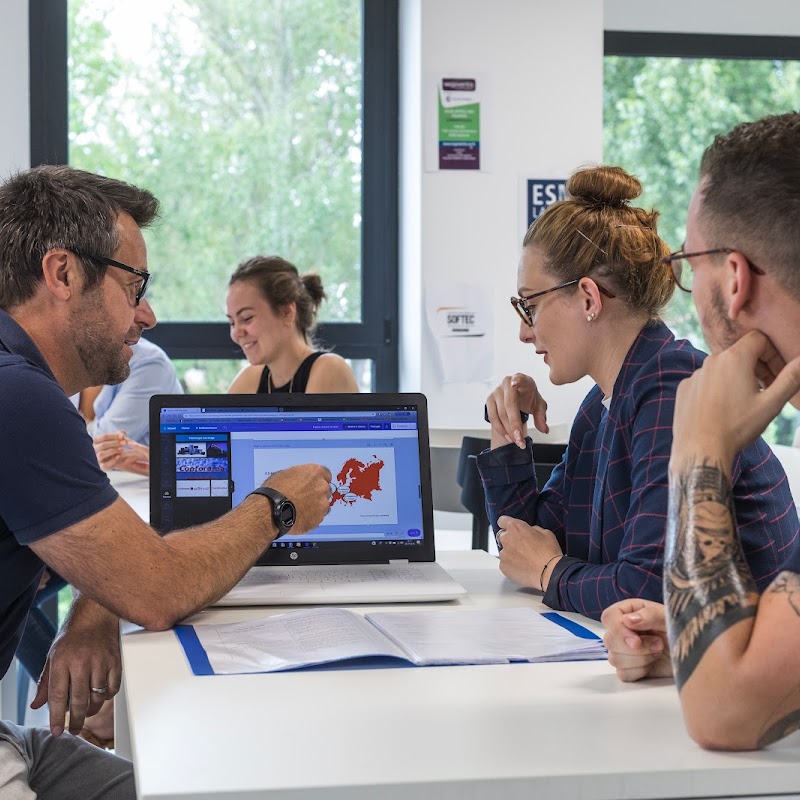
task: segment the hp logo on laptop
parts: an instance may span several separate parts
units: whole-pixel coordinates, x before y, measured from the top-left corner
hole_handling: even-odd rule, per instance
[[[290,554],[290,559],[295,560],[298,558],[298,554],[297,551],[292,551]]]

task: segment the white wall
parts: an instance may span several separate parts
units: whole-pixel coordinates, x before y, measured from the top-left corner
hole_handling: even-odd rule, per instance
[[[402,389],[424,391],[429,401],[432,428],[475,428],[482,425],[483,406],[490,387],[505,374],[525,370],[543,385],[551,422],[570,422],[590,383],[561,387],[549,386],[546,367],[530,347],[518,342],[519,322],[507,299],[516,291],[516,271],[524,229],[521,213],[521,177],[542,178],[602,158],[602,3],[590,0],[401,0],[401,86],[401,174]],[[439,73],[460,70],[462,74],[486,74],[490,79],[492,124],[480,147],[490,149],[491,172],[424,172],[422,140],[425,115],[423,81]],[[495,333],[493,383],[442,383],[440,360],[421,305],[426,288],[461,283],[479,286],[494,315]]]
[[[28,0],[3,0],[0,16],[0,108],[2,112],[0,126],[0,179],[12,172],[30,166],[29,125],[28,35]]]
[[[682,33],[710,33],[736,35],[800,36],[800,3],[796,0],[670,0],[666,3],[653,0],[605,0],[604,25],[606,30],[635,31],[652,31]]]

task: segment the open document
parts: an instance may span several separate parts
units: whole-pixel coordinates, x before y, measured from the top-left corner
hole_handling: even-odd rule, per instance
[[[359,613],[339,608],[313,608],[246,622],[175,627],[195,675],[281,671],[341,661],[379,657],[398,658],[418,666],[437,665],[491,664],[593,659],[605,658],[606,652],[598,636],[556,614],[543,615],[529,608],[402,611]]]

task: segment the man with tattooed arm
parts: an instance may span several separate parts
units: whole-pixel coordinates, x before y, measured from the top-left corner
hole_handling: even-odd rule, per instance
[[[741,551],[729,475],[735,454],[755,439],[788,401],[800,409],[800,150],[800,113],[790,113],[740,125],[727,134],[718,136],[705,153],[700,168],[700,181],[689,206],[684,248],[667,258],[681,287],[691,292],[712,354],[695,374],[680,385],[676,399],[669,476],[670,488],[663,604],[629,599],[609,607],[603,615],[610,661],[623,681],[675,675],[688,733],[705,748],[745,750],[766,746],[800,728],[800,537],[786,550],[783,570],[760,597]]]

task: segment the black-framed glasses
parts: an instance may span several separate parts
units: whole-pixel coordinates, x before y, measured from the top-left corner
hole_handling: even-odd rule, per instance
[[[131,297],[137,307],[146,292],[151,275],[148,271],[141,270],[130,266],[105,256],[98,256],[80,251],[73,251],[76,256],[94,261],[100,264],[112,266],[135,275],[140,278],[140,282],[136,282],[130,285],[130,288],[134,288],[135,292]]]
[[[579,283],[582,278],[587,276],[571,280],[545,290],[528,295],[522,296],[511,296],[510,301],[514,309],[524,323],[531,327],[533,326],[533,318],[535,306],[530,303],[537,298],[550,293]],[[610,298],[617,296],[595,281],[596,286],[600,292]]]
[[[678,288],[687,293],[692,293],[693,271],[688,259],[707,255],[728,254],[735,252],[742,252],[729,248],[716,248],[708,250],[687,253],[682,249],[663,258],[662,263],[669,265]],[[750,259],[744,256],[749,268],[754,274],[762,276],[766,274],[764,270],[755,265]]]

